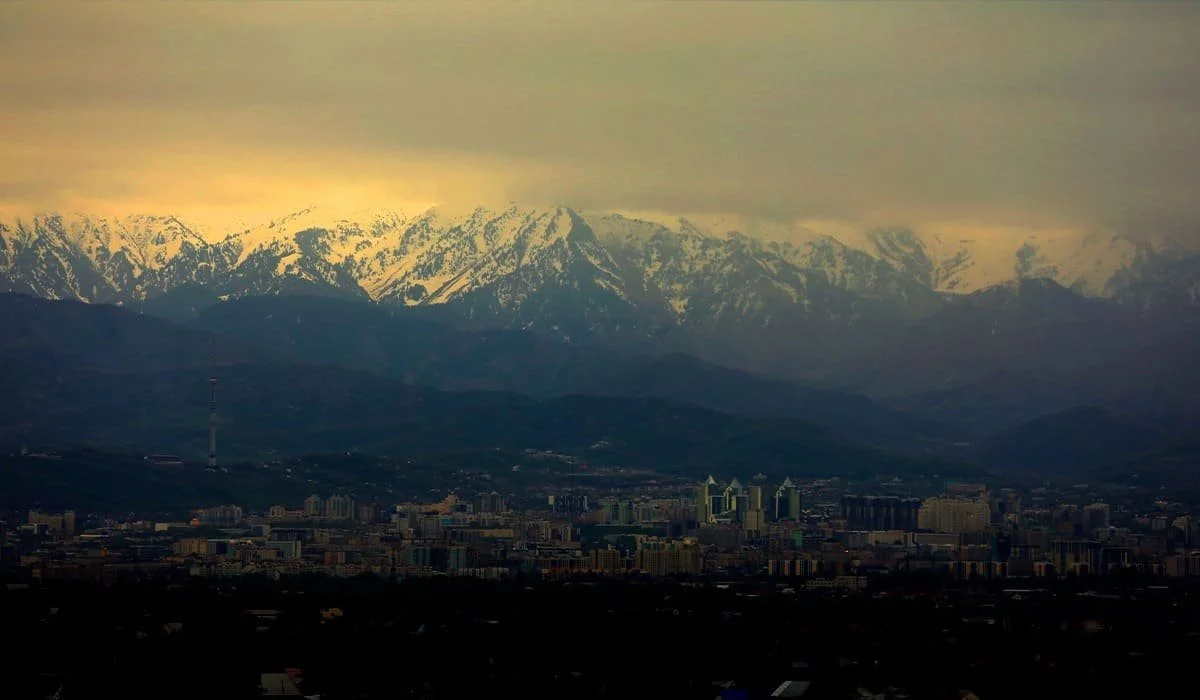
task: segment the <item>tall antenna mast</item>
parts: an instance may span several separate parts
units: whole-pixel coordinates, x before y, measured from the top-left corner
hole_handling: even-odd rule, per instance
[[[216,448],[217,428],[217,406],[216,391],[217,387],[216,366],[216,347],[214,338],[210,345],[210,376],[209,381],[210,391],[209,414],[209,443],[208,468],[216,470],[217,466]]]

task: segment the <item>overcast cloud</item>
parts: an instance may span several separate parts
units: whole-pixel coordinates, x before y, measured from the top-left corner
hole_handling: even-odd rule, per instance
[[[896,223],[963,221],[985,226],[1107,227],[1131,234],[1200,234],[1200,3],[570,3],[2,3],[0,16],[0,208],[13,210],[98,209],[222,216],[273,215],[313,203],[389,204],[515,200],[591,208]]]

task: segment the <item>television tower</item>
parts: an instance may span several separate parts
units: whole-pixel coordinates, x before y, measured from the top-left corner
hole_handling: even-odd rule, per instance
[[[213,470],[217,468],[216,446],[217,426],[217,409],[216,390],[217,386],[216,367],[216,348],[214,339],[210,347],[211,351],[210,374],[209,382],[210,390],[209,415],[209,443],[208,468]]]

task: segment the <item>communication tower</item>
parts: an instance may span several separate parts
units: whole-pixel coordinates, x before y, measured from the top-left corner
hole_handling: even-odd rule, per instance
[[[210,347],[211,352],[209,386],[210,390],[209,413],[209,441],[208,468],[213,470],[217,469],[217,458],[216,454],[217,444],[217,400],[216,353],[215,340]]]

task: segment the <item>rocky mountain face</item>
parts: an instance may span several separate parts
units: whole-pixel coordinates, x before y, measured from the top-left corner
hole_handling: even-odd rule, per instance
[[[468,211],[372,212],[343,216],[310,209],[234,233],[214,232],[173,217],[48,216],[0,223],[0,289],[66,303],[58,321],[16,299],[0,319],[8,335],[0,345],[11,383],[38,376],[4,422],[33,430],[23,415],[45,404],[66,409],[76,404],[58,388],[74,366],[89,377],[112,370],[195,373],[207,360],[206,334],[220,335],[225,358],[241,367],[336,367],[339,378],[370,394],[373,379],[349,379],[348,372],[450,391],[500,390],[544,400],[579,395],[654,402],[666,419],[678,404],[761,421],[785,416],[826,431],[837,439],[918,454],[986,440],[986,462],[1005,465],[1026,458],[1010,446],[1070,426],[1080,436],[1103,425],[1127,435],[1130,450],[1152,443],[1169,456],[1200,418],[1200,389],[1193,361],[1200,325],[1200,256],[1182,248],[1090,234],[980,240],[900,229],[829,233],[728,221],[656,221],[617,214],[511,207]],[[118,310],[142,321],[122,331]],[[164,318],[184,330],[169,333],[157,324]],[[68,432],[73,418],[63,413],[59,427]],[[321,392],[341,393],[333,380]]]
[[[946,240],[944,235],[926,235],[907,229],[880,229],[836,237],[802,229],[771,230],[748,236],[733,222],[700,223],[682,219],[670,226],[613,214],[587,214],[564,208],[528,209],[513,206],[502,210],[477,209],[460,215],[435,209],[413,216],[391,211],[363,212],[347,218],[310,208],[244,231],[215,235],[168,216],[97,217],[52,215],[0,223],[0,272],[6,285],[46,297],[131,303],[190,285],[210,286],[232,297],[274,292],[293,281],[385,302],[412,306],[449,303],[489,295],[497,309],[519,309],[545,288],[585,286],[624,302],[662,311],[664,320],[699,324],[727,314],[756,314],[781,301],[847,321],[854,317],[858,299],[879,300],[917,316],[935,308],[943,292],[967,293],[1018,279],[1046,278],[1086,296],[1119,297],[1148,277],[1180,273],[1180,262],[1197,260],[1176,248],[1136,243],[1120,237],[1089,234],[1002,241]]]
[[[0,224],[0,289],[50,298],[112,303],[174,317],[190,315],[217,300],[269,294],[302,293],[370,300],[383,305],[427,309],[469,325],[528,329],[569,342],[601,341],[690,352],[736,365],[785,376],[848,376],[878,362],[869,356],[917,326],[944,340],[966,333],[970,342],[985,341],[1052,315],[1082,313],[1086,296],[1110,301],[1100,305],[1162,315],[1194,310],[1200,302],[1200,258],[1176,248],[1156,247],[1100,234],[1001,241],[928,235],[906,229],[884,229],[834,236],[798,229],[754,231],[738,222],[654,222],[613,214],[580,213],[567,208],[529,209],[515,206],[498,210],[479,208],[460,214],[435,209],[415,215],[385,211],[339,216],[310,208],[249,229],[218,236],[170,217],[137,216],[115,219],[54,215]],[[1039,280],[1039,301],[1017,320],[993,317],[1034,289],[1020,280]],[[848,369],[843,357],[858,355],[857,365]],[[918,363],[923,347],[908,350]]]
[[[49,299],[73,299],[91,302],[124,302],[156,296],[186,284],[212,285],[234,268],[236,245],[229,241],[213,244],[174,217],[133,216],[113,221],[83,216],[71,218],[54,215],[9,223],[0,223],[0,283],[12,291],[26,291]]]

